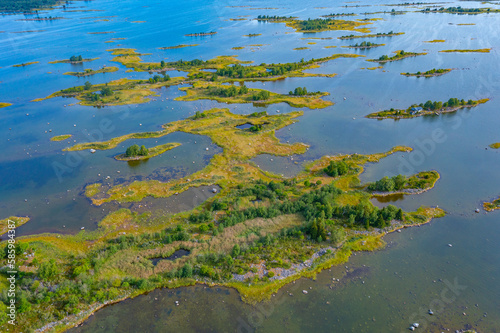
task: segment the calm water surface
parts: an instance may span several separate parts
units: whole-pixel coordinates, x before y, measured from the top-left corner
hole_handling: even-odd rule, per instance
[[[365,17],[384,19],[372,22],[373,32],[406,32],[399,37],[370,39],[387,45],[365,51],[340,47],[365,40],[340,40],[335,38],[352,32],[334,31],[311,34],[292,33],[284,24],[261,23],[252,20],[229,21],[241,17],[250,19],[258,15],[291,15],[305,18],[340,12],[373,12],[393,9],[380,0],[369,2],[370,7],[354,7],[363,3],[320,1],[309,4],[299,1],[216,1],[159,2],[95,0],[73,3],[92,12],[64,12],[60,9],[42,14],[69,18],[51,22],[22,22],[23,15],[0,16],[0,97],[0,101],[14,104],[0,111],[0,138],[4,152],[0,158],[0,218],[16,215],[27,215],[33,219],[19,230],[23,235],[48,231],[77,232],[82,226],[92,230],[101,217],[118,205],[95,208],[81,195],[85,184],[101,181],[115,185],[139,179],[169,180],[201,170],[213,155],[222,151],[207,138],[178,132],[158,139],[126,141],[113,150],[76,154],[65,153],[62,149],[79,142],[105,140],[131,132],[159,130],[161,125],[212,107],[229,107],[232,112],[247,114],[256,110],[252,105],[222,104],[212,101],[178,102],[172,99],[183,94],[174,87],[160,89],[149,103],[99,109],[75,105],[75,99],[56,98],[37,103],[30,101],[87,81],[97,84],[120,78],[149,78],[149,73],[126,73],[123,66],[111,62],[110,47],[136,47],[145,61],[207,59],[220,55],[238,55],[240,59],[271,63],[323,57],[336,53],[356,53],[372,59],[401,49],[429,54],[384,65],[382,69],[361,69],[378,65],[362,58],[333,60],[310,72],[337,73],[336,78],[292,78],[275,82],[253,82],[246,85],[283,93],[305,85],[309,91],[328,91],[333,106],[320,110],[305,109],[300,121],[277,132],[283,142],[305,142],[311,146],[305,155],[289,157],[259,156],[253,159],[261,168],[291,177],[301,171],[303,163],[324,155],[382,152],[398,144],[414,147],[412,153],[398,153],[367,167],[361,181],[372,181],[387,175],[408,174],[431,169],[442,173],[436,188],[416,197],[396,198],[392,203],[410,211],[422,205],[439,205],[450,214],[425,226],[387,235],[385,250],[354,255],[346,267],[335,267],[318,275],[317,281],[302,279],[278,292],[271,302],[254,307],[244,304],[234,290],[201,286],[157,291],[103,309],[74,331],[85,332],[247,331],[270,332],[283,331],[404,332],[412,321],[420,321],[424,331],[437,332],[473,327],[482,332],[500,332],[500,254],[500,226],[498,213],[473,213],[474,209],[500,194],[500,152],[484,148],[500,139],[498,128],[499,66],[500,14],[470,16],[410,13],[403,15],[374,14]],[[401,121],[364,119],[365,114],[393,107],[401,108],[428,100],[446,100],[452,97],[468,99],[491,98],[485,105],[451,114]],[[140,165],[129,165],[111,158],[135,142],[151,146],[177,141],[183,145]],[[190,208],[209,196],[209,187],[205,192],[189,192],[171,202],[146,199],[140,204],[174,214],[179,207]],[[115,64],[120,71],[79,79],[62,73]],[[453,68],[453,72],[437,78],[407,78],[399,73],[422,71],[434,68]],[[47,62],[77,55],[99,59],[83,65],[51,64]],[[491,53],[438,53],[444,49],[491,48]],[[285,103],[259,108],[273,114],[296,110]],[[463,287],[448,295],[454,300],[446,302],[441,295],[451,282]],[[184,37],[188,33],[217,30],[217,35],[201,38]],[[447,5],[500,7],[494,3],[458,2]],[[51,143],[50,136],[72,133],[72,139]],[[196,43],[200,46],[169,50],[157,50],[161,47]],[[12,65],[33,61],[40,63],[18,69]],[[306,40],[302,37],[333,37],[329,39]],[[423,43],[435,39],[446,39],[445,43]],[[430,307],[436,313],[432,317],[425,314]],[[252,33],[263,35],[251,38],[241,36]],[[398,10],[417,10],[413,8],[394,7]],[[310,49],[298,51],[292,49],[306,46]],[[237,46],[247,46],[242,50],[231,50]],[[107,43],[112,38],[127,38]],[[171,77],[184,74],[172,71]],[[63,174],[56,168],[65,165]],[[88,34],[105,31],[111,34]],[[332,284],[333,276],[341,281]]]

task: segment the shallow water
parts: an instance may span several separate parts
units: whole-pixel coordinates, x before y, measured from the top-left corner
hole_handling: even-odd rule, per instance
[[[97,84],[124,77],[149,78],[147,73],[126,73],[123,66],[111,62],[110,47],[132,47],[145,54],[144,61],[206,59],[221,55],[238,55],[240,59],[274,63],[322,57],[337,53],[356,53],[373,59],[400,49],[429,54],[385,64],[382,69],[370,70],[360,68],[379,66],[362,58],[333,60],[309,72],[338,73],[335,78],[291,78],[274,82],[248,82],[247,86],[285,93],[299,86],[329,92],[334,105],[322,110],[305,110],[298,122],[276,132],[282,142],[305,142],[311,146],[305,155],[286,157],[262,155],[252,159],[262,168],[291,178],[302,170],[303,163],[325,155],[383,152],[398,144],[414,147],[412,153],[398,153],[368,166],[360,179],[365,182],[400,173],[408,175],[425,170],[437,170],[442,175],[435,188],[418,196],[405,196],[394,201],[372,200],[377,205],[393,204],[411,211],[422,205],[439,205],[450,214],[427,225],[386,236],[387,249],[352,256],[346,278],[344,265],[319,274],[316,281],[302,279],[280,291],[269,304],[253,307],[243,304],[234,290],[200,286],[170,290],[159,290],[97,311],[78,331],[84,332],[171,331],[329,331],[404,331],[410,323],[418,320],[425,331],[438,332],[473,327],[482,332],[499,332],[500,323],[499,279],[500,255],[498,213],[474,213],[474,209],[500,194],[499,151],[487,149],[488,144],[499,141],[497,100],[500,95],[498,50],[500,14],[466,15],[408,13],[404,15],[372,14],[385,20],[373,22],[373,32],[403,31],[405,35],[388,38],[366,39],[387,45],[367,50],[341,48],[365,39],[341,40],[335,38],[352,32],[334,31],[311,34],[293,33],[282,24],[228,20],[242,16],[250,19],[260,14],[315,17],[333,12],[372,12],[393,9],[381,0],[370,2],[371,7],[348,7],[364,4],[318,1],[304,9],[304,1],[274,1],[160,2],[150,4],[134,0],[116,1],[100,0],[74,3],[100,12],[63,12],[59,9],[42,14],[70,18],[51,22],[25,22],[22,15],[0,15],[0,91],[0,101],[14,104],[0,110],[0,139],[4,147],[0,160],[0,219],[13,215],[28,215],[33,219],[18,230],[22,235],[48,231],[77,232],[82,226],[91,230],[101,217],[118,206],[92,207],[82,195],[83,185],[103,180],[115,184],[141,179],[169,180],[201,170],[213,155],[222,151],[207,138],[183,133],[174,133],[158,139],[128,140],[112,150],[78,154],[60,151],[76,142],[103,140],[132,132],[159,130],[161,125],[212,107],[227,107],[236,114],[263,111],[274,114],[296,110],[285,103],[256,108],[251,105],[223,104],[211,101],[177,102],[172,99],[183,94],[174,87],[160,89],[150,102],[138,105],[95,108],[74,105],[75,99],[56,98],[37,103],[29,101],[87,81]],[[468,99],[491,98],[486,104],[456,113],[401,121],[364,119],[365,114],[393,107],[402,108],[428,100],[446,100],[451,97]],[[113,156],[123,152],[129,144],[139,143],[151,146],[177,141],[183,145],[137,166],[114,160]],[[170,204],[150,198],[133,207],[162,207],[171,213],[198,203],[189,192]],[[120,71],[83,78],[61,75],[65,72],[103,66],[118,65]],[[438,312],[445,281],[455,281],[467,287]],[[451,73],[435,78],[408,78],[398,73],[424,71],[433,68],[454,68]],[[99,59],[83,65],[51,64],[47,62],[77,55]],[[491,53],[438,53],[443,49],[490,48]],[[483,7],[500,8],[493,3],[455,2],[444,6]],[[208,37],[185,37],[189,33],[216,30],[218,34]],[[200,43],[195,47],[158,51],[158,47]],[[73,133],[72,139],[51,143],[50,136]],[[435,303],[434,316],[414,315],[422,308],[426,311]],[[10,65],[37,60],[41,63],[17,69]],[[276,7],[261,10],[229,6]],[[330,39],[303,40],[302,37],[334,37]],[[433,39],[446,39],[445,43],[423,43]],[[98,21],[95,16],[111,16],[108,21]],[[12,32],[42,29],[46,31],[29,33]],[[257,37],[241,37],[251,33],[262,33]],[[342,278],[333,287],[332,276]],[[65,166],[66,173],[57,172],[59,165]],[[112,30],[112,34],[87,34]],[[292,48],[305,46],[310,49],[297,51]],[[476,23],[472,26],[461,26],[457,23]],[[293,297],[285,293],[295,287]],[[416,10],[397,6],[396,10]],[[112,38],[128,38],[107,43]],[[230,49],[237,46],[247,46],[241,50]]]

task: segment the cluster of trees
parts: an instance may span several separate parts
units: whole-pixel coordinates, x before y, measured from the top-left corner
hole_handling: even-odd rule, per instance
[[[227,66],[216,71],[216,75],[219,76],[241,78],[247,77],[248,73],[252,71],[252,68],[249,66],[243,66],[239,64],[235,64],[232,66]]]
[[[258,132],[262,130],[263,126],[260,124],[256,124],[258,125],[254,125],[249,128],[249,131],[254,132]]]
[[[370,43],[372,42],[363,41],[363,42],[358,44],[357,42],[355,45],[351,45],[351,47],[356,47],[363,48],[368,47],[377,46],[380,44]]]
[[[426,75],[439,74],[444,73],[449,70],[443,69],[434,69],[436,68],[429,70],[423,73],[422,74],[419,70],[416,74],[417,75]],[[408,71],[406,74],[407,75],[411,75]]]
[[[150,153],[149,152],[147,148],[143,145],[140,148],[138,144],[134,144],[126,149],[125,156],[127,157],[146,156]]]
[[[391,30],[390,32],[386,33],[378,33],[364,36],[367,37],[375,37],[390,36],[394,34],[396,34]],[[347,35],[339,37],[341,39],[348,39],[357,37],[356,35],[352,34],[351,35]]]
[[[335,177],[340,176],[345,174],[349,171],[349,167],[347,163],[346,162],[342,160],[343,161],[330,161],[330,163],[324,170],[324,172],[328,175],[332,177]]]
[[[407,182],[407,178],[402,175],[398,175],[390,178],[386,176],[379,180],[375,182],[368,185],[367,189],[370,191],[387,192],[403,190]]]
[[[71,62],[79,62],[83,61],[83,59],[82,55],[76,56],[74,55],[70,57],[69,60]]]
[[[250,117],[258,117],[267,116],[267,111],[263,111],[259,112],[253,112],[253,113],[248,116]]]
[[[336,202],[337,197],[342,194],[341,190],[330,184],[302,195],[296,200],[292,200],[284,194],[286,190],[283,183],[257,184],[253,187],[240,192],[239,196],[245,196],[249,195],[262,198],[269,198],[271,203],[268,207],[261,206],[257,208],[253,207],[240,211],[234,211],[230,212],[220,220],[220,224],[225,228],[254,218],[271,218],[285,214],[294,214],[299,213],[305,217],[307,224],[304,228],[303,232],[310,235],[311,230],[310,226],[314,219],[318,218],[327,220],[334,219],[344,220],[351,227],[355,225],[363,226],[367,228],[372,227],[378,227],[382,228],[388,225],[389,222],[395,219],[402,220],[403,216],[402,210],[390,205],[381,209],[374,206],[368,201],[363,201],[356,205],[339,206]]]
[[[354,13],[331,13],[327,15],[322,16],[325,17],[330,17],[347,16],[353,16],[357,14]]]
[[[260,90],[259,92],[255,93],[252,95],[252,99],[255,101],[264,100],[266,100],[270,98],[270,92],[265,90]]]
[[[170,62],[166,64],[164,63],[163,67],[167,65],[170,67],[179,68],[184,68],[184,69],[193,67],[197,67],[208,64],[207,63],[207,61],[205,61],[198,59],[194,59],[190,61],[184,61],[181,59],[175,62]]]
[[[442,7],[438,9],[433,9],[427,8],[423,11],[427,12],[434,11],[454,13],[480,13],[485,11],[488,12],[490,11],[490,8],[463,8],[459,6],[457,7],[450,7],[446,8]]]
[[[279,16],[273,15],[275,16],[265,15],[258,15],[257,18],[257,20],[270,20],[274,21],[285,20],[291,20],[295,18],[291,16],[288,17],[284,16]]]
[[[475,103],[474,101],[470,99],[467,102],[463,99],[460,100],[456,98],[450,98],[447,102],[433,101],[435,102],[430,101],[430,100],[424,103],[420,103],[419,106],[428,111],[440,110],[443,108],[452,108],[460,106],[469,105],[474,105]]]
[[[310,19],[306,20],[297,21],[300,30],[304,30],[308,31],[313,30],[323,30],[328,29],[330,24],[335,24],[335,20],[329,18],[323,19],[319,18],[315,19],[308,18]]]
[[[155,75],[151,78],[149,78],[148,82],[151,83],[165,82],[170,80],[171,79],[169,75],[165,75],[165,73],[163,76],[157,75]]]
[[[204,118],[206,117],[206,114],[202,112],[198,111],[196,111],[194,116],[192,116],[193,121],[194,120]]]
[[[238,89],[236,86],[232,85],[227,88],[223,87],[218,87],[210,88],[209,95],[212,95],[226,97],[235,97],[235,96],[247,94],[249,90],[248,89],[245,85],[243,85]]]
[[[399,50],[394,56],[390,57],[386,55],[382,55],[378,60],[384,61],[387,60],[397,59],[402,57],[410,55],[414,55],[415,53],[410,52],[406,52],[403,50]]]
[[[311,95],[318,94],[322,93],[320,91],[316,92],[308,92],[306,87],[298,87],[293,90],[295,91],[290,91],[289,94],[291,95],[298,96]]]

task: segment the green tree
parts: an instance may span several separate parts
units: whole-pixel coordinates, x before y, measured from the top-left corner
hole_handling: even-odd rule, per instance
[[[125,155],[127,157],[134,157],[139,155],[140,147],[136,144],[133,145],[127,148]]]
[[[240,252],[241,252],[240,248],[238,244],[235,244],[232,250],[231,254],[233,258],[239,256]]]
[[[181,272],[181,277],[185,278],[189,278],[192,277],[193,273],[193,269],[191,265],[188,263],[187,263],[182,267]]]
[[[54,259],[50,259],[50,261],[48,262],[41,263],[39,268],[37,272],[38,276],[42,279],[48,281],[54,280],[59,274],[60,272]]]
[[[88,81],[86,81],[84,85],[84,90],[90,90],[92,88],[92,84]]]
[[[140,149],[138,153],[139,156],[148,156],[149,152],[147,148],[143,145],[140,148]]]

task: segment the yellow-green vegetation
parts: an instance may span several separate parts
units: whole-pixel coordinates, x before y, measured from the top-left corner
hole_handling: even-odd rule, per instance
[[[80,77],[84,77],[93,75],[101,73],[105,73],[114,72],[118,71],[118,67],[112,66],[108,67],[104,67],[100,69],[96,70],[90,69],[86,69],[82,72],[67,72],[63,74],[65,75],[70,75]]]
[[[446,42],[446,40],[436,39],[428,41],[423,41],[426,43],[442,43]]]
[[[366,25],[372,23],[366,22],[354,21],[333,19],[331,18],[322,18],[303,20],[296,19],[290,18],[285,18],[283,19],[268,19],[268,22],[281,23],[285,23],[287,27],[291,27],[297,32],[313,33],[318,32],[334,30],[344,30],[361,32],[366,33],[370,32],[369,28],[365,27]]]
[[[240,50],[246,48],[244,47],[233,47],[230,49],[236,50]]]
[[[326,49],[332,48],[336,48],[338,46],[332,45],[328,46],[323,47]]]
[[[387,56],[388,55],[383,55],[377,59],[367,59],[367,61],[382,63],[390,62],[395,61],[401,60],[409,57],[413,57],[421,55],[425,55],[428,53],[424,53],[406,52],[403,50],[397,50],[399,51],[394,51],[395,55],[391,57]]]
[[[175,148],[181,145],[180,143],[169,143],[161,145],[150,148],[147,148],[148,154],[146,155],[128,156],[125,154],[121,154],[114,157],[117,160],[122,161],[145,160],[158,156],[164,153],[165,152]]]
[[[9,103],[0,102],[0,108],[4,108],[12,105],[13,104]]]
[[[310,48],[308,47],[298,47],[296,48],[292,49],[294,50],[305,50]]]
[[[18,227],[28,222],[31,219],[28,217],[23,217],[11,216],[11,217],[4,219],[0,220],[0,235],[2,235],[8,232],[8,231]]]
[[[179,90],[186,92],[186,95],[178,97],[174,100],[183,101],[193,101],[203,99],[208,99],[215,100],[222,103],[252,103],[260,105],[265,105],[284,102],[294,107],[307,107],[311,109],[324,108],[334,104],[330,101],[321,100],[321,97],[330,94],[325,92],[301,96],[279,94],[260,89],[248,88],[244,85],[237,87],[233,85],[225,85],[218,83],[199,81],[194,83],[191,87],[180,88]]]
[[[443,50],[442,50],[438,52],[449,53],[455,53],[453,52],[462,53],[489,53],[491,50],[491,48],[485,48],[481,49],[461,49]]]
[[[53,64],[66,63],[74,64],[78,63],[87,62],[93,61],[99,59],[99,57],[95,58],[85,58],[81,60],[71,60],[67,59],[61,60],[57,60],[49,62],[49,64]]]
[[[403,33],[405,32],[400,32],[396,33],[392,31],[385,33],[368,34],[360,35],[356,35],[350,34],[352,35],[338,37],[338,39],[344,40],[348,39],[363,38],[369,38],[376,37],[374,38],[381,37],[391,37],[401,35],[405,34]]]
[[[401,73],[401,75],[404,75],[408,77],[412,76],[419,77],[430,77],[439,76],[443,75],[452,71],[452,69],[433,69],[424,72],[408,73],[410,72],[405,73]]]
[[[474,23],[461,23],[457,24],[457,26],[472,26],[477,24]]]
[[[483,208],[487,211],[491,211],[495,210],[500,209],[500,198],[496,199],[491,202],[484,202],[483,204]]]
[[[500,149],[500,142],[496,143],[490,144],[490,147],[493,149]]]
[[[424,103],[412,105],[405,110],[403,109],[397,109],[391,108],[390,110],[386,110],[370,114],[366,116],[367,118],[382,119],[405,119],[428,115],[437,115],[441,113],[448,113],[456,111],[463,108],[471,108],[481,104],[486,103],[490,99],[471,100],[465,101],[464,99],[460,100],[456,98],[451,98],[446,102],[428,101]]]
[[[52,141],[61,141],[71,138],[72,136],[71,134],[67,134],[65,135],[61,135],[55,136],[50,139]]]
[[[35,102],[37,102],[56,97],[74,97],[78,99],[80,105],[95,106],[120,105],[145,103],[151,100],[147,97],[156,95],[155,89],[180,84],[185,79],[182,77],[177,77],[171,78],[158,76],[150,81],[122,79],[112,81],[105,84],[89,85],[79,86],[61,90],[46,97],[33,100]]]
[[[52,94],[44,98],[35,99],[36,102],[55,97],[74,97],[80,100],[79,105],[97,106],[120,105],[142,103],[149,101],[148,96],[155,95],[154,89],[187,83],[191,84],[204,82],[225,83],[223,82],[278,80],[288,77],[332,77],[336,74],[326,74],[304,73],[304,70],[318,68],[321,63],[344,57],[349,58],[359,57],[361,55],[349,54],[337,54],[327,57],[293,63],[275,64],[266,64],[243,66],[252,62],[241,61],[234,57],[220,56],[210,60],[204,61],[197,59],[186,61],[151,63],[142,62],[140,55],[133,49],[112,49],[113,54],[117,56],[113,60],[137,71],[151,71],[163,72],[169,70],[178,70],[188,72],[188,78],[182,77],[171,78],[167,75],[156,75],[148,80],[139,80],[121,79],[102,84],[93,85],[87,82],[84,86],[71,87]],[[300,99],[287,97],[288,100],[302,106],[306,103],[312,103],[307,106],[313,108],[323,107],[324,103],[329,103],[316,98],[304,98]],[[216,70],[216,73],[207,71],[207,69]]]
[[[35,64],[39,63],[39,61],[33,61],[35,62],[30,62],[18,64],[11,66],[14,67],[24,67]]]
[[[250,33],[252,34],[243,35],[243,37],[255,37],[260,36],[263,34],[257,33]]]
[[[117,301],[163,287],[173,288],[198,283],[216,284],[237,288],[246,302],[253,303],[268,298],[283,285],[303,276],[313,277],[322,270],[347,260],[353,251],[372,251],[384,246],[381,236],[395,229],[426,222],[445,213],[441,209],[421,207],[415,212],[406,213],[392,205],[379,210],[369,200],[371,195],[359,188],[359,177],[365,164],[375,162],[393,153],[411,151],[409,147],[397,147],[380,154],[326,156],[307,165],[306,169],[292,180],[260,170],[249,159],[259,154],[289,155],[305,153],[307,145],[301,143],[283,144],[275,137],[275,131],[293,123],[303,113],[297,112],[270,116],[263,112],[246,115],[231,114],[228,109],[211,109],[183,120],[165,124],[162,131],[127,135],[104,142],[78,145],[69,149],[109,149],[130,138],[156,137],[177,131],[209,136],[224,151],[214,156],[205,168],[185,178],[168,182],[140,181],[104,189],[98,184],[87,185],[85,191],[95,205],[113,201],[138,201],[146,196],[167,197],[195,186],[218,184],[221,189],[219,194],[190,212],[183,212],[170,216],[156,215],[152,212],[138,214],[124,208],[111,213],[99,222],[96,231],[82,231],[75,235],[42,234],[17,238],[20,251],[36,255],[36,261],[31,255],[19,259],[19,268],[28,287],[23,295],[31,308],[18,318],[18,327],[23,330],[40,328],[50,322],[61,320],[53,326],[61,330],[81,321],[106,303]],[[163,260],[154,267],[150,259],[167,257],[179,249],[189,250],[189,254],[174,261]],[[69,293],[49,293],[50,287],[63,284],[74,292]],[[83,294],[77,287],[82,281],[87,286]],[[300,270],[291,265],[306,263],[307,268]],[[237,126],[252,123],[252,128],[242,130]],[[38,290],[42,282],[47,289]]]
[[[100,191],[102,184],[100,183],[93,183],[95,184],[90,184],[85,187],[85,196],[89,198],[90,198],[98,194]]]
[[[409,177],[402,175],[394,176],[390,178],[387,176],[375,182],[370,183],[366,186],[366,190],[377,196],[385,196],[395,194],[419,194],[424,192],[433,188],[440,177],[439,173],[436,171],[423,171]]]
[[[116,32],[113,31],[105,31],[101,32],[87,32],[87,34],[112,34]]]
[[[177,49],[181,48],[190,47],[198,46],[200,44],[181,44],[179,45],[167,47],[161,47],[158,49],[164,50],[173,49]]]

